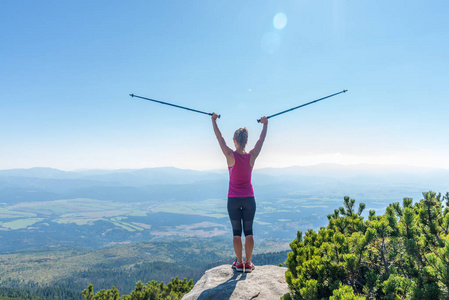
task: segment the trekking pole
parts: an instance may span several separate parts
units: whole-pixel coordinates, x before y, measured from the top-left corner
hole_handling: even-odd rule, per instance
[[[309,105],[313,103],[315,103],[322,100],[335,96],[339,94],[347,92],[347,90],[343,90],[343,91],[327,96],[310,102],[292,108],[275,114],[268,116],[267,119],[280,115],[293,110]],[[260,119],[259,119],[256,121],[260,123]]]
[[[128,94],[132,97],[134,97],[150,101],[158,103],[175,107],[191,111],[195,112],[212,116],[213,114],[214,113],[209,113],[186,107],[169,103],[157,100],[144,97],[132,94]],[[220,114],[218,117],[220,118]]]

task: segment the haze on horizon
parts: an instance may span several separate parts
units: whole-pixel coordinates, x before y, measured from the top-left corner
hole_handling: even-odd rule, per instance
[[[172,166],[187,169],[225,169],[226,164],[212,130],[210,117],[129,97],[131,93],[223,115],[218,124],[229,145],[236,128],[247,126],[250,134],[248,149],[253,146],[262,128],[256,119],[347,89],[347,93],[271,119],[267,138],[256,168],[334,163],[339,164],[403,165],[449,169],[449,141],[447,137],[449,102],[448,81],[449,20],[446,15],[449,3],[442,1],[429,3],[402,1],[351,2],[333,0],[328,3],[292,0],[279,2],[268,1],[228,2],[137,1],[130,3],[93,2],[3,1],[0,10],[0,31],[3,46],[0,53],[0,169],[50,167],[65,170],[142,168]]]

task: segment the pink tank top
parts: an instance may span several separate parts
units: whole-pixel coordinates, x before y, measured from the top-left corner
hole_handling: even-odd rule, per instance
[[[254,197],[254,193],[251,181],[252,168],[250,165],[250,153],[243,154],[243,155],[233,152],[235,160],[235,163],[233,167],[229,167],[229,171],[230,177],[229,186],[228,197]]]

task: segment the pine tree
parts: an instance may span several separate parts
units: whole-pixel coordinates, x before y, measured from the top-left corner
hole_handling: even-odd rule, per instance
[[[149,281],[145,286],[141,281],[137,282],[134,290],[128,295],[120,296],[118,290],[114,287],[110,290],[101,290],[95,294],[93,289],[93,285],[91,283],[82,293],[84,300],[177,300],[181,299],[183,295],[189,292],[193,287],[193,280],[187,280],[185,277],[182,281],[178,277],[174,277],[166,286],[163,281],[159,283],[156,281]]]
[[[355,200],[345,197],[344,205],[328,216],[329,224],[318,231],[308,230],[303,237],[302,232],[298,232],[297,237],[290,245],[292,252],[288,253],[286,279],[292,292],[282,299],[357,299],[361,298],[372,299],[449,299],[449,193],[443,196],[434,192],[423,193],[423,199],[413,205],[411,198],[404,198],[402,205],[395,203],[388,206],[383,216],[376,216],[375,211],[370,211],[367,221],[361,215],[366,206],[362,204],[355,210]]]

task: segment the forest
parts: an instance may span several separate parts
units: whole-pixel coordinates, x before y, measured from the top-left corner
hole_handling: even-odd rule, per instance
[[[191,279],[194,283],[203,275],[206,270],[222,264],[231,264],[233,260],[226,249],[216,253],[217,249],[212,241],[208,243],[201,241],[194,242],[188,241],[181,241],[175,249],[172,262],[159,261],[142,263],[132,267],[116,268],[117,261],[105,262],[85,271],[76,273],[70,278],[64,279],[45,287],[35,283],[24,283],[18,280],[11,280],[3,282],[0,288],[0,297],[11,297],[6,299],[16,299],[39,300],[43,299],[66,300],[76,300],[83,299],[82,291],[87,288],[88,292],[83,293],[93,297],[98,293],[102,294],[101,290],[108,291],[113,295],[120,290],[120,295],[131,294],[137,290],[141,290],[139,282],[147,282],[152,288],[145,288],[152,293],[156,291],[156,285],[158,293],[170,295],[170,283],[175,284],[187,284]],[[288,251],[266,253],[253,255],[253,261],[260,265],[273,264],[277,265],[285,261]],[[183,247],[200,250],[197,254],[186,251]],[[209,252],[204,249],[208,244],[211,248]],[[174,243],[168,243],[169,247],[173,248]],[[185,279],[176,281],[177,276]],[[168,283],[166,289],[164,283]]]

